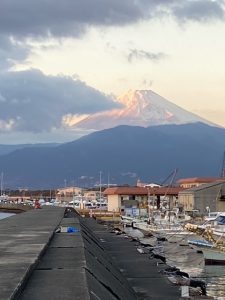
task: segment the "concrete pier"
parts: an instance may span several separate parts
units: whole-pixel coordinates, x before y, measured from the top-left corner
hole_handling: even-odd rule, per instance
[[[141,255],[137,251],[133,241],[109,232],[106,227],[97,223],[93,218],[80,218],[76,213],[68,211],[64,208],[54,207],[47,207],[44,209],[34,210],[11,217],[0,221],[0,299],[20,299],[24,300],[49,299],[83,299],[121,300],[144,299],[180,299],[181,294],[179,288],[171,285],[159,272],[160,268],[155,259],[149,259],[148,255]]]
[[[56,228],[64,216],[64,209],[44,210],[34,210],[11,217],[0,221],[0,299],[12,299],[20,293],[27,280],[32,273],[39,260],[42,256],[53,236]]]

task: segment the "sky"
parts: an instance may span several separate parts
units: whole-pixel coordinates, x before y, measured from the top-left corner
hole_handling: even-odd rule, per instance
[[[71,120],[79,119],[83,116],[120,107],[114,98],[131,89],[150,89],[174,103],[215,123],[225,127],[225,78],[224,74],[225,64],[225,0],[219,0],[60,0],[0,0],[0,144],[10,144],[71,141],[87,133],[71,127]]]

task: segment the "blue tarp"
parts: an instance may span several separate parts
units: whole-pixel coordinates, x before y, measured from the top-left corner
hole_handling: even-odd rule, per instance
[[[74,227],[68,227],[67,230],[68,233],[80,232],[78,231],[80,230]]]

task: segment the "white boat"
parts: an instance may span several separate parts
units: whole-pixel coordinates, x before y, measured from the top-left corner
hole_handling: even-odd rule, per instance
[[[204,256],[205,262],[205,264],[225,264],[225,213],[220,213],[216,218],[214,221],[208,222],[200,226],[194,225],[193,224],[191,228],[196,229],[192,231],[195,231],[201,233],[201,236],[205,238],[206,240],[205,242],[197,243],[196,241],[195,245],[197,250],[201,250]],[[192,241],[191,245],[194,245],[193,241]]]
[[[207,240],[214,243],[215,244],[221,243],[225,245],[225,212],[221,213],[213,220],[206,221],[206,222],[200,225],[193,224],[189,223],[185,225],[185,229],[186,229],[199,235],[203,237]]]
[[[137,228],[146,232],[149,232],[153,234],[161,237],[173,242],[178,242],[184,239],[184,238],[193,234],[189,231],[185,230],[183,225],[179,218],[177,219],[175,211],[166,211],[162,216],[162,213],[158,211],[159,212],[155,212],[155,216],[149,219],[150,221],[146,222],[135,220],[133,221],[134,223],[135,228]]]
[[[133,218],[135,217],[128,216],[124,215],[126,216],[121,216],[121,222],[124,226],[137,228],[136,225],[137,224],[141,222],[141,219]]]
[[[224,213],[222,212],[209,212],[207,216],[206,215],[204,219],[207,223],[209,221],[213,221],[219,216]]]

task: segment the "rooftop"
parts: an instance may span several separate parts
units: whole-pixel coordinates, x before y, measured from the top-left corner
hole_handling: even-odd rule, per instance
[[[116,187],[108,188],[104,191],[104,195],[147,195],[148,193],[148,189],[143,187],[129,187],[125,186],[127,187]]]
[[[210,188],[218,185],[219,187],[219,185],[223,186],[225,184],[225,180],[222,181],[221,179],[220,181],[218,181],[210,183],[206,183],[199,186],[194,187],[187,189],[186,188],[183,192],[182,190],[181,193],[190,193],[194,191],[199,191],[201,190]]]
[[[179,184],[190,183],[209,183],[214,182],[221,179],[222,178],[208,177],[193,177],[191,178],[187,178],[179,179],[178,182]]]
[[[178,195],[179,192],[184,190],[184,188],[180,187],[155,187],[151,188],[143,187],[115,187],[113,188],[108,188],[104,191],[104,195],[162,195],[160,196],[167,195]]]

